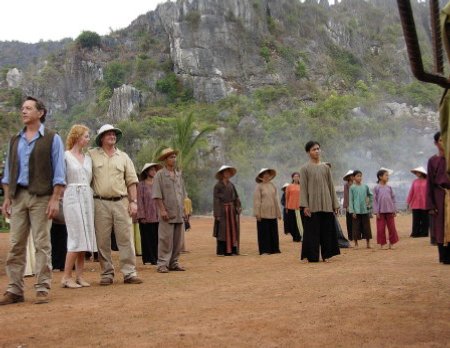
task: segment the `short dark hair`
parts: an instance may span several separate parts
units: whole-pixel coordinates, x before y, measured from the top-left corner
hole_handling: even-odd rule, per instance
[[[305,151],[308,152],[309,152],[312,147],[316,145],[318,145],[320,148],[320,143],[316,141],[310,140],[312,141],[308,141],[305,146]]]
[[[353,174],[351,175],[356,176],[357,174],[361,174],[362,176],[362,172],[359,170],[354,170]]]
[[[381,182],[380,181],[380,178],[386,173],[388,173],[388,171],[384,169],[380,169],[379,171],[378,169],[377,176],[377,183]]]
[[[434,142],[437,143],[438,143],[439,139],[441,136],[441,132],[439,131],[435,133],[434,136]]]
[[[35,105],[38,111],[43,111],[43,115],[41,116],[40,121],[41,123],[45,123],[46,116],[47,112],[44,102],[36,98],[31,96],[27,96],[25,100],[26,101],[30,100],[35,102]]]
[[[293,178],[296,174],[300,176],[300,173],[298,172],[294,172],[291,174],[291,178]]]

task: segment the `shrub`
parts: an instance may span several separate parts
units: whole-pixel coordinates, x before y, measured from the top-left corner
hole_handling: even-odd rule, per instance
[[[201,14],[197,11],[190,11],[190,12],[186,14],[185,19],[191,26],[192,27],[196,28],[199,24],[201,19]]]
[[[307,77],[307,71],[305,63],[301,60],[300,60],[296,62],[295,71],[295,73],[296,77],[300,79],[303,78]]]
[[[271,53],[269,48],[266,46],[262,46],[260,50],[260,54],[265,60],[267,64],[270,60],[270,57]]]
[[[91,49],[95,47],[100,47],[101,43],[101,39],[100,35],[95,32],[89,31],[84,31],[77,37],[76,41],[77,45],[82,48],[86,48]]]
[[[105,67],[104,72],[104,81],[107,86],[112,90],[118,87],[123,84],[125,80],[126,70],[127,70],[125,66],[119,62],[111,62]]]

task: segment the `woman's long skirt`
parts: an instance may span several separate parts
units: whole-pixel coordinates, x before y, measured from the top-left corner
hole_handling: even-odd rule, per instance
[[[280,253],[279,244],[278,226],[277,219],[262,219],[257,222],[258,245],[260,254],[269,254]]]

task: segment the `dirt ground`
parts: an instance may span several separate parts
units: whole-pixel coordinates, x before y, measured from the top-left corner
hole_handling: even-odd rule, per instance
[[[247,255],[231,257],[215,257],[215,239],[211,237],[212,218],[193,217],[192,230],[187,233],[188,253],[182,255],[181,264],[187,268],[187,272],[157,273],[154,266],[144,266],[138,256],[138,272],[145,282],[140,285],[125,285],[118,273],[113,286],[99,287],[99,263],[86,263],[86,279],[92,283],[92,288],[64,289],[58,287],[63,273],[55,272],[50,304],[34,305],[33,278],[26,278],[25,303],[0,307],[0,347],[277,347],[439,347],[450,346],[450,267],[438,264],[436,247],[431,247],[427,238],[409,239],[411,215],[397,217],[400,241],[396,250],[379,250],[374,242],[373,249],[341,249],[342,255],[333,258],[331,263],[303,264],[299,261],[300,245],[293,243],[289,237],[280,233],[281,254],[258,256],[254,218],[242,218],[241,252]],[[4,269],[9,234],[3,232],[0,236],[0,289],[5,289],[8,281]]]

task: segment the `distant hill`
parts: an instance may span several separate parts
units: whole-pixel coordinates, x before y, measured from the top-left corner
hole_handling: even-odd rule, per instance
[[[37,43],[30,44],[17,41],[0,41],[0,70],[6,67],[16,67],[22,69],[26,68],[29,64],[36,64],[41,59],[46,57],[52,53],[61,51],[68,43],[72,42],[72,39],[66,39],[59,41],[44,41]]]
[[[43,98],[49,106],[49,123],[64,135],[72,123],[81,122],[94,129],[106,122],[117,124],[125,130],[121,145],[139,165],[149,160],[153,150],[174,136],[174,121],[190,113],[196,114],[196,126],[213,125],[218,129],[203,146],[191,168],[185,170],[195,204],[204,212],[210,205],[209,189],[214,168],[225,162],[239,165],[238,185],[249,205],[253,182],[249,179],[262,167],[275,166],[280,170],[276,180],[287,181],[289,173],[305,160],[303,145],[310,138],[318,139],[324,147],[324,158],[332,163],[336,180],[349,168],[358,168],[370,173],[369,178],[373,180],[373,172],[381,166],[392,167],[398,175],[409,177],[408,168],[424,165],[433,148],[431,136],[437,128],[436,106],[441,92],[440,88],[417,82],[411,75],[395,0],[344,0],[331,7],[327,1],[306,0],[303,4],[297,0],[180,0],[161,4],[155,10],[140,16],[125,29],[106,35],[92,47],[84,47],[75,41],[47,42],[30,45],[17,42],[0,42],[0,113],[9,115],[7,126],[5,133],[19,125],[12,120],[21,94],[31,94]],[[429,17],[427,3],[412,1],[425,65],[431,71]],[[0,144],[4,149],[6,136]]]

